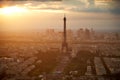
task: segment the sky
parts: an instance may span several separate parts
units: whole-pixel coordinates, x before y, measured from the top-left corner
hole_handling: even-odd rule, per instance
[[[96,30],[103,31],[110,31],[119,32],[120,30],[120,1],[118,0],[28,0],[20,1],[22,0],[16,1],[7,1],[1,0],[0,3],[0,31],[30,31],[35,30],[39,31],[42,29],[46,29],[50,28],[63,30],[63,18],[65,13],[67,20],[67,29],[73,29],[71,30],[82,28],[92,28]]]

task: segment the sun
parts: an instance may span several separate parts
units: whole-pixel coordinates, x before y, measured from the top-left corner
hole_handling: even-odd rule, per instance
[[[3,14],[10,15],[11,14],[22,13],[27,11],[27,9],[22,7],[14,6],[10,6],[12,7],[6,7],[0,8],[0,13]]]

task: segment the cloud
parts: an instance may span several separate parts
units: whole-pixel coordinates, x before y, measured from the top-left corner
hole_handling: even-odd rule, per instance
[[[120,7],[119,3],[120,5],[120,0],[110,0],[110,3],[109,0],[107,0],[109,2],[105,2],[107,1],[105,0],[100,0],[104,2],[99,3],[101,2],[97,2],[97,0],[61,0],[63,1],[58,1],[50,2],[52,1],[48,2],[49,1],[45,2],[33,1],[28,1],[22,2],[24,1],[20,2],[22,1],[12,2],[7,2],[8,5],[14,5],[23,6],[33,10],[45,10],[43,9],[48,10],[62,10],[66,11],[79,12],[86,12],[101,13],[109,13],[116,14],[120,14]]]
[[[116,14],[120,14],[120,7],[119,3],[120,5],[120,0],[74,0],[74,4],[73,2],[72,3],[68,1],[69,4],[73,4],[72,6],[74,7],[69,10],[73,11],[71,10],[78,12],[90,12],[99,13],[97,12],[102,13],[109,13]],[[79,4],[78,3],[80,4],[78,5],[75,4],[75,3]]]

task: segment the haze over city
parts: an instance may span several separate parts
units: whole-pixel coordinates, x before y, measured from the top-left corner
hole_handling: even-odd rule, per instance
[[[118,0],[0,0],[0,80],[120,80],[120,22],[120,5],[119,7],[120,1]]]

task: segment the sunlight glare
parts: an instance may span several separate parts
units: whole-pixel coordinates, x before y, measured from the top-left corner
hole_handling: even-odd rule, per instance
[[[0,13],[8,15],[13,14],[26,12],[28,10],[25,8],[14,6],[10,6],[12,7],[5,7],[0,9]]]

